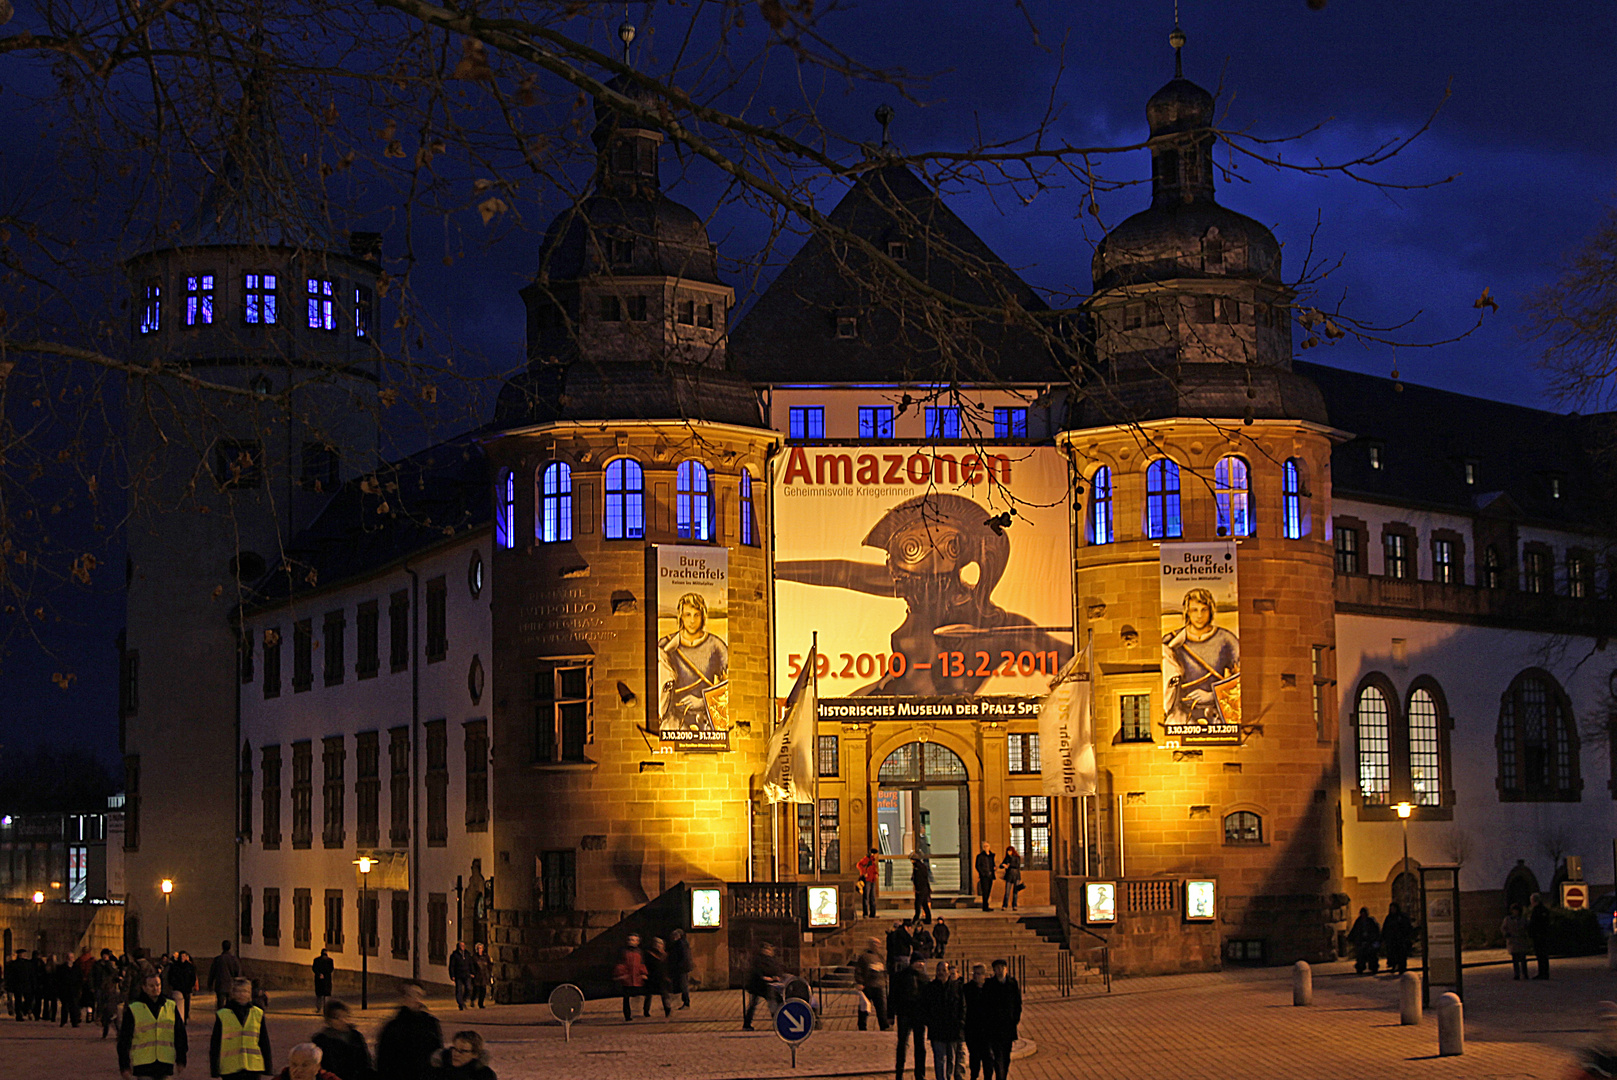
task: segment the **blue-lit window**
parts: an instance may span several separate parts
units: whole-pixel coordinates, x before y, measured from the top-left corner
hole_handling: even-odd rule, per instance
[[[1250,504],[1250,481],[1248,464],[1243,458],[1228,455],[1215,464],[1214,484],[1219,526],[1223,536],[1252,536],[1252,520]]]
[[[1177,538],[1182,537],[1180,471],[1178,465],[1171,460],[1164,458],[1153,461],[1147,468],[1146,487],[1146,532],[1149,539]]]
[[[739,530],[740,542],[746,546],[756,546],[759,542],[753,490],[753,480],[749,470],[743,468],[740,475],[739,490]]]
[[[277,323],[277,276],[272,274],[246,273],[244,277],[244,322],[250,325],[273,325]]]
[[[561,462],[553,462],[543,467],[538,486],[538,512],[535,519],[537,539],[547,544],[572,540],[572,495],[570,466]]]
[[[138,330],[142,334],[156,333],[161,327],[161,305],[162,287],[160,279],[150,279],[143,284],[143,298],[142,315]]]
[[[609,463],[605,471],[605,493],[604,534],[607,539],[642,539],[644,535],[644,484],[642,468],[636,460],[621,457]]]
[[[307,324],[310,329],[332,331],[336,329],[334,301],[334,281],[326,279],[307,279]]]
[[[1301,486],[1301,467],[1298,459],[1292,458],[1285,462],[1282,469],[1283,537],[1290,539],[1300,539],[1304,534]]]
[[[496,544],[501,548],[510,549],[515,548],[515,534],[514,530],[516,493],[514,473],[509,469],[501,471],[496,493],[497,499],[495,521]]]
[[[808,406],[804,407],[789,407],[789,437],[793,439],[825,439],[824,416],[824,408],[820,406]]]
[[[957,439],[961,437],[961,421],[959,406],[935,407],[927,406],[925,410],[925,419],[926,437],[940,439]]]
[[[1027,415],[1028,411],[1026,407],[994,407],[995,437],[1003,439],[1010,438],[1026,438],[1028,433],[1027,426]]]
[[[354,309],[354,329],[356,338],[364,338],[370,335],[373,300],[372,292],[369,288],[358,286],[355,288]]]
[[[209,325],[213,324],[215,283],[215,277],[211,275],[187,276],[186,317],[186,326]]]
[[[1114,539],[1112,478],[1108,467],[1102,466],[1091,476],[1088,529],[1089,543],[1098,545],[1112,543]]]
[[[860,439],[885,440],[894,438],[894,408],[889,405],[879,407],[859,407],[858,412],[859,435]]]
[[[708,541],[712,539],[711,499],[708,471],[700,462],[688,460],[678,466],[676,481],[676,519],[677,533],[680,538]]]

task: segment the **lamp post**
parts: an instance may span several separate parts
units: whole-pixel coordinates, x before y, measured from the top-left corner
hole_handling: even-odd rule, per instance
[[[361,1011],[368,1009],[368,948],[369,944],[366,920],[368,876],[374,865],[374,860],[362,855],[356,862],[360,875],[359,940],[361,955]]]
[[[32,899],[36,909],[36,949],[38,948],[42,934],[42,923],[41,918],[42,906],[45,898],[43,891],[36,890],[33,894]]]
[[[1400,870],[1401,874],[1407,874],[1409,861],[1408,846],[1408,822],[1414,808],[1413,804],[1407,801],[1402,801],[1393,806],[1401,822],[1402,828],[1403,850],[1403,860]]]
[[[165,879],[161,881],[160,886],[165,902],[165,955],[172,955],[171,940],[170,901],[174,886],[172,879]]]

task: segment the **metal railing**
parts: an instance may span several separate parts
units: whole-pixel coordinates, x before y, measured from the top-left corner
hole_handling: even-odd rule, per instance
[[[801,890],[796,883],[729,883],[728,888],[731,918],[796,920],[800,918],[798,899]]]
[[[1112,991],[1109,942],[1105,937],[1081,925],[1075,924],[1071,927],[1075,931],[1080,932],[1098,941],[1100,945],[1092,947],[1092,951],[1099,953],[1102,980],[1107,994]],[[1076,981],[1075,958],[1071,952],[1064,949],[1061,954],[1062,958],[1062,967],[1065,972],[1066,982],[1062,990],[1062,996],[1070,996]]]

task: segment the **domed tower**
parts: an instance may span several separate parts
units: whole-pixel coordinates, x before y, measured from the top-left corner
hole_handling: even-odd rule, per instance
[[[558,216],[544,238],[536,280],[521,292],[529,310],[528,368],[505,386],[487,445],[497,508],[493,606],[496,702],[494,845],[512,869],[496,876],[499,919],[535,929],[496,949],[497,978],[519,997],[554,979],[596,979],[600,968],[593,955],[568,968],[578,926],[605,927],[680,883],[748,881],[748,859],[768,867],[768,816],[753,812],[751,778],[760,772],[774,704],[769,679],[766,462],[777,446],[751,385],[724,369],[731,290],[718,279],[714,250],[699,216],[661,194],[658,172],[659,131],[598,101],[594,191]],[[723,941],[694,934],[698,970],[723,985],[729,977]],[[643,102],[635,84],[620,76],[611,91]]]
[[[256,71],[245,82],[235,122],[209,187],[189,221],[125,263],[132,290],[131,362],[176,373],[131,380],[127,414],[131,484],[121,742],[127,770],[126,887],[131,943],[158,949],[164,940],[162,878],[175,882],[169,908],[172,941],[191,945],[237,937],[238,770],[253,771],[259,747],[242,746],[237,735],[238,664],[261,663],[262,642],[238,642],[231,618],[237,604],[342,481],[375,465],[378,437],[375,413],[379,357],[373,322],[380,237],[356,233],[344,251],[305,201],[278,139],[269,88]]]
[[[1111,877],[1214,877],[1221,893],[1217,934],[1179,937],[1191,967],[1231,955],[1274,962],[1330,956],[1336,917],[1331,898],[1341,887],[1332,679],[1334,640],[1333,564],[1329,541],[1331,432],[1317,387],[1291,370],[1289,291],[1281,277],[1281,248],[1267,227],[1215,201],[1213,96],[1183,76],[1175,28],[1175,77],[1149,99],[1152,204],[1114,228],[1096,249],[1091,313],[1101,377],[1086,387],[1061,438],[1082,478],[1083,523],[1074,554],[1081,626],[1094,642],[1096,746],[1101,790],[1090,811],[1090,870]],[[1238,724],[1216,736],[1181,725],[1185,701],[1195,699],[1166,644],[1170,622],[1189,619],[1164,587],[1163,558],[1196,541],[1233,544],[1238,606],[1216,612],[1216,626],[1238,638],[1231,659],[1239,671]]]

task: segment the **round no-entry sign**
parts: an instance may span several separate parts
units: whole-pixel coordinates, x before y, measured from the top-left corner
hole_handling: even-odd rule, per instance
[[[1588,907],[1588,890],[1586,884],[1566,882],[1562,886],[1562,906],[1571,910],[1580,910]]]

